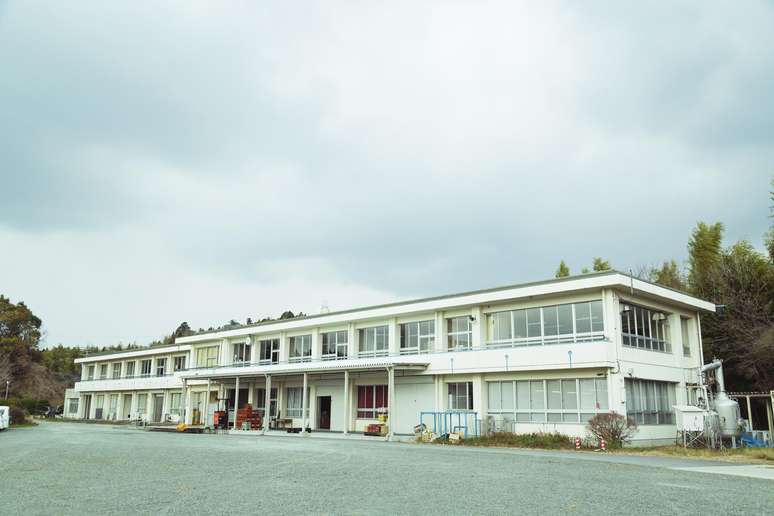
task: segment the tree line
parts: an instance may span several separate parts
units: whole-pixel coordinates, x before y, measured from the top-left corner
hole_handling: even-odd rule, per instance
[[[667,259],[658,267],[641,266],[633,270],[633,274],[640,278],[714,302],[718,306],[717,313],[702,316],[704,362],[709,361],[716,357],[724,360],[727,389],[739,391],[746,390],[768,391],[774,389],[774,179],[772,179],[770,197],[771,204],[769,216],[772,220],[769,230],[762,236],[765,252],[759,251],[750,241],[743,240],[724,246],[725,225],[721,222],[708,223],[701,221],[696,224],[687,243],[687,262],[683,267],[674,259]],[[595,272],[612,268],[607,261],[595,257],[592,268]],[[570,269],[562,259],[555,277],[570,276]],[[590,272],[586,267],[581,273]]]

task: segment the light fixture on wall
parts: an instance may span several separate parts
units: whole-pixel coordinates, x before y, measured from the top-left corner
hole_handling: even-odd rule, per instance
[[[476,321],[476,317],[473,315],[469,315],[469,321],[472,323]]]

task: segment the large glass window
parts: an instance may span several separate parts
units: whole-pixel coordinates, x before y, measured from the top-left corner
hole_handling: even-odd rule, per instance
[[[264,365],[275,364],[279,363],[280,347],[280,340],[275,338],[275,339],[259,340],[260,352],[260,357],[259,364]]]
[[[448,351],[469,350],[472,346],[472,323],[471,316],[467,316],[455,317],[447,319],[447,331]]]
[[[156,361],[156,376],[164,376],[166,371],[166,358],[157,358]]]
[[[591,378],[587,379],[570,379],[487,382],[489,412],[495,414],[504,414],[520,422],[561,422],[586,423],[594,414],[608,410],[606,378]]]
[[[125,377],[130,378],[134,377],[135,373],[135,361],[131,361],[126,363]]]
[[[152,364],[152,360],[150,359],[144,359],[146,360],[141,360],[140,365],[140,373],[142,377],[147,377],[151,375]]]
[[[112,379],[116,379],[120,378],[121,374],[121,365],[123,365],[119,362],[117,363],[113,363],[112,370]]]
[[[357,419],[376,419],[378,413],[387,413],[388,399],[388,390],[386,385],[362,385],[358,386]]]
[[[378,327],[365,328],[359,330],[359,348],[358,357],[365,357],[386,356],[388,353],[388,326],[376,326]]]
[[[196,351],[196,359],[197,367],[213,367],[218,365],[218,358],[219,346],[210,346],[208,347],[198,348]]]
[[[109,398],[109,411],[108,409],[109,418],[114,419],[116,418],[117,414],[118,403],[119,395],[117,394],[111,394]]]
[[[78,410],[79,400],[79,398],[69,398],[68,414],[77,414]]]
[[[552,344],[595,340],[602,336],[603,329],[601,300],[500,312],[496,312],[489,315],[491,338],[489,345],[496,347],[507,347],[519,345]]]
[[[169,413],[172,415],[180,415],[181,413],[180,409],[181,399],[181,393],[177,393],[173,392],[174,393],[170,393],[170,402]]]
[[[348,350],[348,332],[345,330],[340,331],[326,332],[321,334],[322,344],[322,360],[342,360],[347,358]]]
[[[675,384],[670,382],[665,382],[625,378],[627,416],[639,424],[651,425],[664,424],[674,424]]]
[[[293,336],[289,338],[289,362],[306,362],[311,361],[312,350],[311,347],[311,335],[302,335],[298,336]]]
[[[302,397],[303,389],[302,387],[288,387],[286,390],[286,415],[290,418],[301,418],[303,413],[303,401]],[[307,388],[307,416],[309,412],[309,388]]]
[[[265,410],[265,404],[266,388],[258,388],[256,392],[256,401],[255,405],[256,409],[261,415],[263,417]],[[269,417],[272,418],[277,417],[277,388],[271,388],[270,393],[270,413]]]
[[[447,384],[447,388],[449,401],[449,410],[473,410],[473,395],[472,382],[458,382]]]
[[[630,305],[622,305],[621,317],[622,339],[624,346],[653,351],[671,352],[671,345],[669,341],[669,333],[668,316],[663,312],[628,304]]]
[[[433,350],[435,339],[435,322],[432,320],[406,323],[400,325],[400,354],[406,354],[428,353]]]
[[[681,318],[681,328],[682,342],[683,356],[690,356],[691,354],[690,334],[689,329],[689,320],[685,318]]]
[[[104,395],[100,394],[101,395],[96,395],[95,400],[95,419],[104,419]]]
[[[249,363],[251,360],[251,346],[249,342],[241,342],[233,344],[233,363],[236,364]]]

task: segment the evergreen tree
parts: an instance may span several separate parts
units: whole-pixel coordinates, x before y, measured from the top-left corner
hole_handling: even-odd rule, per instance
[[[664,262],[661,268],[655,268],[650,271],[650,280],[661,285],[671,288],[684,291],[686,290],[685,281],[676,261],[674,259],[669,261]]]
[[[608,260],[604,260],[600,257],[595,257],[593,260],[593,271],[598,272],[605,271],[613,269],[612,268]]]
[[[557,278],[568,277],[571,273],[569,268],[566,264],[564,260],[561,260],[558,268],[555,274],[556,279]]]
[[[688,245],[689,257],[689,265],[688,282],[692,292],[703,298],[711,299],[714,295],[712,282],[721,259],[721,249],[724,226],[720,222],[710,225],[703,222],[699,222],[693,232]]]

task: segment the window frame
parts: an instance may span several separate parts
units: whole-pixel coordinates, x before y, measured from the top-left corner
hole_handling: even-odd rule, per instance
[[[179,371],[186,370],[187,356],[185,355],[178,355],[173,357],[173,372]]]
[[[321,356],[322,360],[343,360],[348,358],[348,330],[335,330],[335,331],[320,332],[321,346]]]
[[[218,366],[220,347],[219,345],[210,345],[196,348],[196,364],[197,368],[209,368]]]
[[[380,357],[389,355],[389,325],[378,325],[365,328],[358,329],[359,338],[358,339],[358,357]],[[372,348],[366,350],[364,345],[369,345],[369,340],[371,340]]]
[[[502,380],[486,381],[488,412],[519,423],[556,423],[583,424],[596,414],[609,412],[608,377],[582,377],[578,378],[562,378],[515,380]],[[585,407],[583,393],[583,382],[590,382],[593,386],[594,408]],[[512,405],[504,407],[503,394],[506,390],[510,393],[508,397]],[[560,390],[558,396],[552,396],[552,390],[558,383]],[[493,390],[499,393],[500,400],[496,401],[492,399]],[[572,398],[566,396],[566,392],[574,392]],[[533,396],[539,392],[539,400]],[[565,386],[572,390],[565,392]],[[559,406],[554,405],[558,401]]]
[[[152,365],[152,359],[141,359],[140,362],[140,377],[151,377],[153,369]]]
[[[435,320],[429,319],[430,320],[413,321],[399,324],[399,330],[400,334],[399,351],[400,355],[407,354],[425,354],[434,351],[435,343]],[[412,346],[411,340],[412,338],[416,339]]]
[[[626,301],[622,303],[622,308],[620,312],[621,337],[622,345],[629,348],[672,354],[672,347],[669,338],[670,329],[668,313],[658,309],[651,308]],[[654,319],[657,315],[658,319]]]
[[[268,339],[259,339],[259,365],[270,365],[279,363],[280,355],[280,338],[270,338]]]
[[[251,363],[252,351],[252,345],[250,341],[232,342],[232,363],[237,365],[242,364],[247,364]]]
[[[160,357],[155,359],[155,377],[162,377],[166,375],[167,367],[166,368],[167,361],[167,357]]]
[[[357,385],[356,419],[367,420],[376,420],[379,414],[388,414],[389,402],[389,397],[388,386],[385,384],[371,384],[367,385]],[[381,400],[381,406],[377,406]]]
[[[310,362],[312,358],[312,334],[304,334],[302,335],[296,335],[288,337],[288,344],[289,348],[288,359],[289,363]]]
[[[127,378],[133,378],[135,375],[136,361],[127,361],[125,364],[124,373],[124,377]]]
[[[471,315],[459,316],[445,318],[447,330],[447,351],[466,351],[472,349],[473,345],[473,321]],[[456,322],[460,322],[465,319],[465,329],[454,329]],[[464,335],[465,339],[461,339]]]
[[[112,364],[111,373],[111,378],[113,379],[117,379],[121,378],[122,367],[122,363],[120,362],[116,362]]]
[[[447,396],[448,410],[461,412],[472,411],[474,406],[473,393],[473,382],[447,382]],[[464,401],[464,408],[461,408],[460,401]]]

